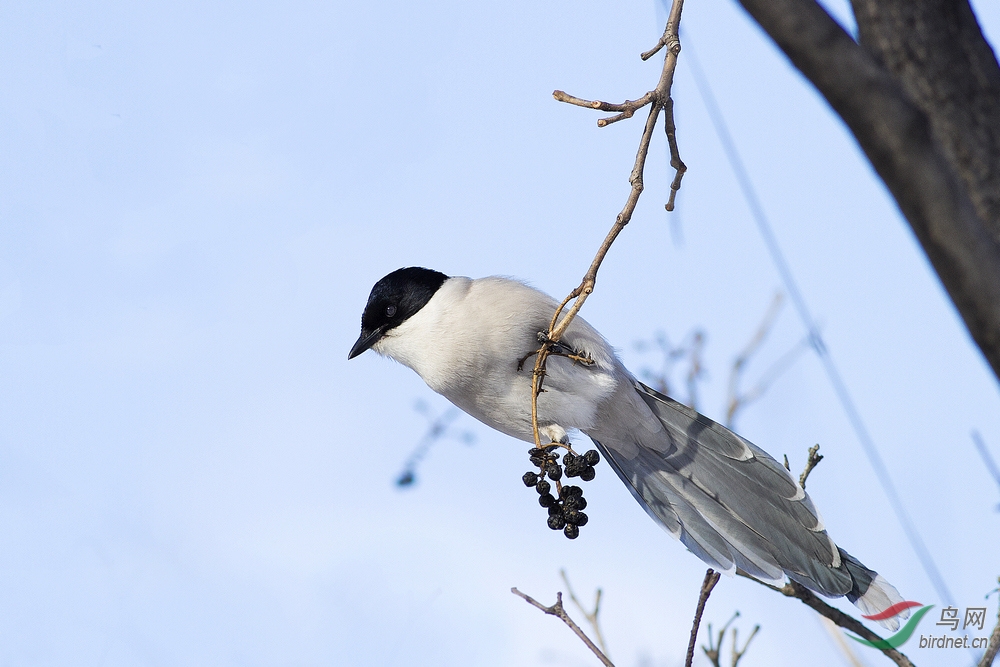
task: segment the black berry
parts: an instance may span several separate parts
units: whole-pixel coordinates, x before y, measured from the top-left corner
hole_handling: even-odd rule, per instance
[[[578,526],[571,524],[566,524],[564,529],[564,533],[567,538],[572,539],[576,539],[579,535],[579,530]]]
[[[549,507],[554,504],[555,504],[556,500],[550,493],[546,493],[539,497],[539,504],[543,507]]]
[[[551,488],[550,484],[543,479],[541,479],[537,482],[536,489],[540,495],[544,495],[549,493]]]
[[[591,466],[588,466],[582,470],[580,474],[580,477],[583,481],[588,482],[594,479],[596,475],[595,469]]]
[[[530,487],[535,485],[538,481],[538,477],[536,473],[528,471],[522,476],[522,480],[526,487]]]
[[[599,463],[600,459],[599,453],[595,450],[589,450],[582,457],[585,463],[589,466],[595,466]]]
[[[559,515],[553,515],[548,518],[547,523],[550,529],[555,530],[559,530],[569,526],[567,526],[565,521],[561,514]]]

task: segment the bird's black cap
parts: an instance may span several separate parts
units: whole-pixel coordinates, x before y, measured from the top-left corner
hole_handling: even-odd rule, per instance
[[[440,272],[420,267],[409,267],[399,269],[385,276],[374,285],[361,319],[361,334],[349,353],[348,359],[352,359],[371,347],[388,331],[398,326],[420,310],[433,296],[443,283],[447,280],[448,276]]]

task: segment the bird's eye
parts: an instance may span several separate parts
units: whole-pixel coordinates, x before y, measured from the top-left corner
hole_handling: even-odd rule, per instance
[[[385,312],[387,317],[392,317],[397,313],[397,308],[395,304],[391,304],[386,307]]]

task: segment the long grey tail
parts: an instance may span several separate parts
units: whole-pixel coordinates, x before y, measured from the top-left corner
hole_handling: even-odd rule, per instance
[[[778,583],[787,577],[824,596],[833,598],[845,596],[867,616],[877,615],[903,599],[891,584],[841,549],[831,540],[811,499],[788,471],[762,450],[726,428],[638,382],[635,389],[663,427],[658,433],[635,428],[625,430],[632,434],[630,441],[621,441],[622,425],[599,426],[588,432],[610,464],[648,514],[705,562],[723,572],[733,573],[737,568],[763,581]],[[877,622],[894,631],[905,613]]]

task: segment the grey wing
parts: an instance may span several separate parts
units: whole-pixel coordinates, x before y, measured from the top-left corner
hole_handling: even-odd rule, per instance
[[[645,510],[706,563],[729,572],[737,568],[765,581],[781,581],[785,574],[819,593],[835,598],[850,593],[854,584],[835,543],[827,534],[812,502],[790,473],[765,452],[724,427],[636,381],[635,390],[663,427],[655,432],[647,428],[630,428],[609,414],[602,424],[587,432]],[[621,391],[632,391],[624,382]]]

